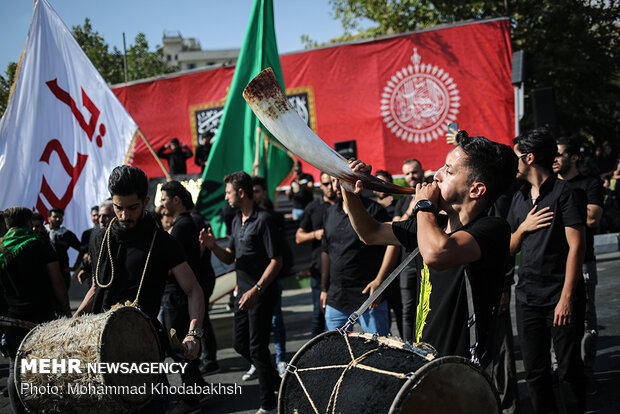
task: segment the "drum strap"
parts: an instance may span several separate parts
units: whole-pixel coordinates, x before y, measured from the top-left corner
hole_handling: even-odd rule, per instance
[[[419,253],[419,248],[415,248],[401,263],[381,284],[359,308],[359,309],[351,314],[343,327],[337,330],[342,334],[346,334],[348,328],[354,325],[360,317],[370,306],[383,292],[389,285],[402,271]]]
[[[110,244],[110,230],[113,224],[117,219],[115,216],[110,223],[109,223],[101,243],[99,254],[97,260],[95,275],[95,282],[100,288],[105,289],[111,285],[114,279],[115,272],[111,247]],[[105,285],[100,282],[99,277],[99,271],[104,245],[107,246],[108,255],[111,269],[111,274],[109,282]],[[138,307],[138,301],[150,259],[157,233],[157,230],[155,230],[150,244],[140,282],[135,300],[131,303],[125,304],[128,306]]]
[[[466,290],[468,310],[468,320],[467,325],[469,330],[470,344],[470,352],[471,358],[470,360],[473,364],[480,365],[480,362],[477,353],[478,342],[477,333],[476,318],[473,299],[473,294],[471,285],[469,277],[469,266],[465,265],[464,273],[466,285]]]

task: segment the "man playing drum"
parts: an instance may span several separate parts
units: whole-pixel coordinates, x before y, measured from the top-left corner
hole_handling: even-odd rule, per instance
[[[157,318],[167,276],[170,271],[188,298],[188,308],[190,320],[187,335],[184,339],[185,355],[188,359],[194,359],[198,356],[200,348],[199,341],[204,311],[204,301],[202,291],[187,261],[179,243],[169,234],[157,227],[155,220],[145,209],[149,201],[147,176],[138,168],[125,165],[114,168],[109,178],[108,185],[117,219],[113,220],[109,225],[109,233],[101,232],[97,234],[91,253],[95,281],[76,313],[89,312],[99,313],[109,309],[116,304],[137,300],[140,308],[157,327]],[[150,413],[162,408],[149,405],[142,410]],[[144,268],[148,260],[148,268]]]
[[[483,137],[468,137],[464,131],[458,145],[447,154],[445,165],[437,171],[434,182],[416,185],[414,214],[409,220],[390,223],[381,223],[373,219],[366,211],[357,195],[362,189],[362,181],[357,181],[354,189],[347,185],[348,191],[343,191],[345,205],[354,228],[361,240],[368,244],[385,244],[402,245],[410,249],[419,247],[421,253],[415,258],[420,284],[420,296],[416,317],[415,341],[423,341],[435,347],[440,356],[457,355],[468,357],[484,356],[487,334],[494,308],[498,303],[504,279],[505,263],[509,255],[510,229],[505,219],[486,216],[486,211],[515,177],[517,160],[511,148],[491,141]],[[370,167],[358,160],[350,162],[351,170],[369,172]],[[473,320],[477,333],[477,340],[472,340],[468,322]],[[474,310],[476,317],[468,317]]]

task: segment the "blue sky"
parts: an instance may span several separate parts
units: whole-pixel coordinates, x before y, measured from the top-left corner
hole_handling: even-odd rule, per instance
[[[161,45],[164,31],[180,31],[183,37],[194,37],[200,42],[203,49],[239,48],[242,43],[253,0],[60,0],[48,0],[68,28],[83,23],[88,16],[95,30],[99,32],[110,46],[116,46],[122,51],[122,33],[125,32],[128,46],[139,31],[144,33],[152,49],[157,45]],[[340,22],[333,19],[328,0],[274,0],[276,34],[280,53],[302,50],[301,35],[306,33],[312,39],[320,42],[328,40],[342,33]],[[25,42],[32,15],[33,0],[0,0],[0,73],[4,74],[9,62],[18,60]]]

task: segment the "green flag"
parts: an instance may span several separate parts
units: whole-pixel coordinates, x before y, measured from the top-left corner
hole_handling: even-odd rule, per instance
[[[269,194],[273,198],[275,189],[291,170],[294,160],[287,153],[271,143],[276,140],[270,134],[265,141],[266,132],[243,98],[242,93],[247,84],[266,67],[272,68],[280,84],[284,85],[274,29],[273,6],[272,0],[255,0],[246,33],[214,143],[203,176],[203,183],[197,202],[197,210],[210,220],[215,237],[225,236],[225,225],[221,222],[219,213],[224,203],[224,176],[232,172],[242,170],[251,175],[258,154],[258,174],[266,178]],[[259,146],[257,150],[257,135]]]

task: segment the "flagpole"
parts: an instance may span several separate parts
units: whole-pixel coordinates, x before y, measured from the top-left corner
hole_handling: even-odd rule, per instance
[[[172,178],[167,170],[146,138],[139,128],[138,127],[137,132],[147,147],[149,151],[153,156],[155,159],[157,163],[164,173],[165,176],[167,181],[173,180],[172,179]]]

